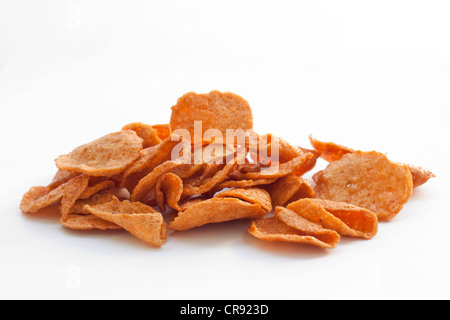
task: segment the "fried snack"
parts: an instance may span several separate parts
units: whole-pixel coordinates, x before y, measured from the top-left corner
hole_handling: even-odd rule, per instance
[[[244,173],[238,172],[234,173],[230,178],[234,180],[250,180],[273,179],[280,178],[290,174],[298,171],[304,166],[309,166],[311,160],[315,156],[311,153],[307,153],[299,156],[289,161],[284,163],[280,163],[279,166],[271,166],[266,168],[262,168],[259,172],[252,172]]]
[[[69,211],[69,214],[75,214],[79,215],[82,214],[86,215],[91,214],[86,210],[83,208],[87,205],[88,205],[92,207],[98,205],[104,204],[112,201],[115,195],[115,193],[111,192],[108,191],[97,193],[86,199],[80,199],[76,201]]]
[[[329,162],[340,160],[344,154],[352,153],[357,152],[350,148],[330,142],[322,142],[310,136],[310,140],[313,147],[320,153],[322,158]],[[436,176],[430,171],[422,168],[407,164],[400,164],[407,166],[411,173],[413,181],[413,187],[415,188],[420,186],[427,182],[431,178]]]
[[[221,190],[227,188],[246,188],[263,185],[267,185],[272,183],[276,181],[277,179],[275,178],[273,179],[269,179],[249,180],[228,180],[223,182],[219,184],[214,188],[217,190]]]
[[[264,187],[269,193],[272,200],[272,204],[274,207],[279,206],[283,206],[289,203],[297,200],[303,198],[314,198],[315,194],[314,190],[311,184],[307,179],[291,174],[286,176],[279,179],[275,182]]]
[[[106,221],[95,216],[90,214],[86,215],[82,214],[73,214],[71,213],[64,219],[61,217],[59,221],[63,226],[69,229],[78,230],[91,230],[95,229],[102,230],[119,230],[123,228],[113,223]]]
[[[364,152],[359,151],[344,155],[341,160],[332,162],[328,165],[326,169],[315,174],[313,178],[316,182],[315,191],[317,197],[322,199],[348,203],[365,208],[377,214],[379,220],[389,220],[396,216],[412,195],[413,185],[411,173],[407,167],[403,165],[389,161],[385,155],[377,152]]]
[[[65,184],[64,190],[63,197],[61,201],[61,206],[60,210],[62,217],[61,217],[64,221],[75,203],[85,191],[87,189],[90,177],[84,174],[77,176],[72,179]]]
[[[148,175],[150,173],[158,166],[167,161],[171,160],[171,154],[173,147],[179,142],[173,141],[169,138],[167,138],[159,144],[153,147],[148,148],[144,149],[140,152],[139,157],[124,173],[121,184],[121,186],[132,192],[141,179]]]
[[[169,224],[169,229],[177,231],[182,231],[191,229],[208,224],[228,221],[245,218],[249,218],[258,219],[263,217],[267,212],[258,204],[253,204],[234,198],[213,198],[189,205],[185,211],[181,211]]]
[[[349,204],[317,199],[304,198],[290,204],[286,207],[300,216],[312,222],[320,225],[327,229],[334,230],[340,234],[345,236],[362,237],[368,239],[372,238],[378,233],[378,220],[376,214],[366,209]]]
[[[110,176],[121,173],[139,157],[139,153],[142,149],[142,139],[133,131],[125,130],[119,132],[113,133],[103,137],[85,145],[78,147],[69,154],[60,156],[56,160],[56,166],[61,170],[71,171],[80,173],[84,173],[91,176]]]
[[[134,122],[136,123],[131,123],[123,127],[122,130],[130,130],[135,131],[137,135],[143,139],[143,148],[147,148],[159,144],[162,140],[158,137],[157,132],[152,126],[138,122]]]
[[[87,199],[101,191],[112,188],[115,186],[115,182],[111,180],[106,180],[95,184],[91,186],[88,186],[84,192],[80,195],[79,199]]]
[[[269,194],[266,190],[259,188],[246,188],[248,189],[241,188],[234,188],[236,189],[225,190],[218,193],[213,197],[218,198],[237,198],[248,202],[254,204],[260,204],[263,209],[271,213],[272,209],[271,198]]]
[[[108,221],[117,225],[128,231],[136,237],[155,247],[160,247],[165,243],[167,236],[166,226],[161,214],[157,212],[152,208],[141,203],[138,203],[127,201],[120,202],[116,197],[110,202],[105,204],[92,207],[86,204],[85,209],[93,215],[103,220]]]
[[[172,208],[178,211],[181,210],[178,204],[180,200],[183,193],[183,182],[181,178],[176,175],[172,173],[166,173],[159,178],[155,189],[155,193],[156,201],[157,205],[161,212],[165,211],[165,202]]]
[[[151,127],[155,130],[158,137],[162,142],[164,140],[171,136],[170,125],[168,124],[156,124],[158,125],[154,125]]]
[[[319,226],[299,217],[295,221],[296,228],[290,226],[281,221],[278,217],[274,216],[258,220],[253,222],[248,231],[250,234],[259,239],[267,241],[274,241],[287,242],[311,245],[324,248],[335,248],[339,242],[340,238],[339,234],[331,230],[324,229]],[[284,208],[278,209],[276,210],[288,210]]]
[[[192,92],[186,94],[179,98],[176,105],[172,106],[172,113],[170,121],[170,127],[172,132],[178,129],[184,129],[188,130],[192,138],[194,138],[194,121],[202,121],[202,128],[201,137],[196,137],[203,140],[203,134],[209,129],[216,129],[225,134],[227,129],[240,129],[245,130],[253,128],[253,118],[251,109],[247,101],[235,94],[228,92],[223,93],[218,91],[213,91],[207,94],[199,94]]]
[[[76,176],[80,174],[76,172],[65,171],[63,170],[58,170],[53,179],[51,184],[47,187],[50,188],[52,190],[63,184],[67,182]]]
[[[131,199],[133,202],[137,202],[141,200],[145,197],[148,192],[155,187],[160,176],[164,174],[169,172],[177,167],[181,166],[183,163],[177,160],[178,161],[167,161],[163,163],[150,172],[149,174],[140,180],[138,184],[135,188],[132,194]]]

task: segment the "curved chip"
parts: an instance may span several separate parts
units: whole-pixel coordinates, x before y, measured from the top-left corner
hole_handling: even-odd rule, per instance
[[[59,221],[64,227],[75,230],[91,230],[95,229],[100,230],[119,230],[123,228],[113,223],[106,221],[95,216],[90,214],[89,215],[79,214],[69,214],[64,220],[62,216]]]
[[[435,177],[435,176],[431,171],[418,167],[406,164],[411,173],[413,181],[413,187],[415,188],[420,186],[427,182],[430,178]]]
[[[86,215],[91,214],[86,210],[83,208],[87,205],[88,205],[92,207],[98,205],[104,204],[112,201],[115,195],[115,193],[111,193],[109,189],[108,191],[97,193],[86,199],[80,199],[76,201],[74,205],[70,208],[69,213],[70,214],[75,214],[79,215],[82,214]]]
[[[63,197],[61,200],[61,207],[60,209],[63,221],[67,216],[75,203],[85,191],[87,189],[90,177],[84,174],[77,176],[72,179],[65,184]]]
[[[253,125],[253,118],[251,109],[247,101],[235,94],[228,92],[213,91],[207,94],[199,94],[192,92],[186,94],[179,98],[176,105],[172,106],[172,112],[170,122],[170,127],[172,132],[178,129],[184,129],[188,130],[192,138],[194,139],[194,121],[202,121],[202,132],[195,133],[202,136],[197,138],[203,139],[205,131],[209,129],[215,129],[220,131],[225,134],[227,129],[241,129],[243,130],[252,129]]]
[[[70,153],[66,155],[59,156],[56,160],[56,166],[61,170],[70,171],[87,174],[91,176],[110,176],[122,172],[129,166],[139,157],[139,153],[142,149],[142,140],[134,131],[126,130],[113,133],[77,148]]]
[[[88,186],[85,190],[80,196],[79,199],[87,199],[101,191],[112,188],[115,186],[115,182],[111,180],[105,180],[91,186]]]
[[[180,200],[183,193],[183,182],[181,178],[176,175],[172,173],[166,173],[159,178],[155,189],[155,193],[156,201],[157,205],[161,212],[165,211],[165,202],[172,208],[179,211],[181,210],[178,204]]]
[[[316,174],[313,178],[316,182],[315,191],[317,197],[322,199],[348,203],[365,208],[377,214],[379,220],[390,220],[399,213],[403,206],[409,199],[412,193],[413,187],[412,177],[408,168],[404,165],[392,162],[383,154],[375,152],[364,152],[359,151],[344,155],[341,160],[332,162],[328,165],[326,169]]]
[[[255,221],[252,224],[248,231],[250,234],[259,239],[267,241],[274,241],[287,242],[311,245],[324,248],[335,248],[340,239],[339,235],[333,231],[324,229],[305,220],[300,223],[298,218],[296,221],[296,228],[289,226],[280,220],[278,217],[274,216]]]
[[[156,132],[157,135],[161,141],[162,141],[170,137],[171,133],[170,128],[170,124],[158,124],[156,125],[152,125],[152,127]]]
[[[160,247],[165,243],[167,236],[167,232],[165,223],[161,214],[157,212],[152,208],[141,203],[135,203],[128,201],[120,202],[116,197],[110,202],[105,204],[92,207],[86,204],[85,209],[93,215],[103,220],[108,221],[117,225],[128,231],[136,237],[155,247]]]
[[[245,218],[252,218],[256,219],[261,218],[267,213],[259,204],[253,204],[234,198],[213,198],[207,200],[195,203],[187,207],[186,211],[179,212],[177,216],[169,224],[169,229],[177,231],[183,231],[212,223],[216,223],[228,221]]]
[[[297,200],[303,198],[314,198],[315,194],[314,190],[311,184],[307,179],[291,174],[279,179],[275,182],[269,185],[265,186],[265,188],[269,193],[271,197],[273,206],[283,206],[289,203]]]
[[[378,220],[376,214],[366,209],[349,204],[330,201],[326,201],[318,199],[305,198],[289,204],[286,208],[291,210],[300,216],[314,223],[319,224],[325,228],[334,230],[341,235],[357,237],[361,237],[369,239],[375,236],[378,231]]]
[[[260,204],[265,211],[271,212],[272,210],[271,198],[269,194],[266,190],[259,188],[246,188],[248,189],[240,188],[234,188],[236,189],[225,190],[218,193],[213,197],[218,198],[237,198],[253,204]]]
[[[134,122],[126,125],[121,129],[124,130],[130,130],[135,131],[137,135],[143,139],[143,148],[146,148],[151,147],[160,143],[161,139],[158,137],[157,132],[152,126],[138,122]]]

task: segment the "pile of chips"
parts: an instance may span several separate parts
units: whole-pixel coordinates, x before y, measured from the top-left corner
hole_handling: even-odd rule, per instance
[[[214,91],[208,94],[186,93],[172,108],[170,123],[165,125],[129,124],[120,131],[112,133],[77,148],[71,152],[56,159],[57,174],[49,185],[31,188],[23,197],[20,207],[24,213],[32,214],[52,205],[59,206],[60,222],[64,227],[77,230],[125,230],[154,247],[161,247],[167,240],[167,229],[178,232],[209,224],[241,219],[251,219],[249,233],[262,240],[301,243],[327,248],[336,248],[341,236],[359,237],[369,239],[377,234],[379,221],[391,219],[399,213],[416,188],[435,175],[427,170],[391,161],[384,154],[374,151],[359,151],[329,142],[322,142],[310,137],[312,150],[299,147],[279,138],[277,163],[255,154],[244,141],[243,146],[235,142],[208,138],[207,129],[214,129],[225,134],[228,129],[253,130],[253,116],[248,102],[238,95]],[[174,158],[173,153],[181,141],[175,136],[178,129],[186,130],[195,139],[188,142],[202,140],[187,155],[184,150],[183,159],[198,159],[205,149],[213,147],[224,151],[213,157],[200,157],[201,161],[184,162]],[[325,169],[314,174],[312,182],[301,176],[313,169],[319,156],[330,163]],[[270,134],[255,136],[269,146],[277,138]],[[195,130],[197,120],[202,122],[201,132]],[[273,164],[276,170],[269,170]]]

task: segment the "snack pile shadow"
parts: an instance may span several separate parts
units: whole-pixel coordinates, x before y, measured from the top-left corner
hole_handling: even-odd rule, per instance
[[[241,219],[249,220],[249,233],[260,240],[290,242],[334,249],[342,236],[370,239],[377,234],[379,221],[390,220],[400,212],[416,188],[435,176],[430,171],[411,165],[393,162],[382,153],[375,151],[359,151],[330,142],[322,142],[310,136],[312,149],[299,147],[271,134],[259,134],[253,131],[252,111],[247,101],[234,93],[213,91],[208,94],[188,93],[182,96],[172,108],[170,123],[155,125],[132,123],[125,126],[120,131],[112,133],[79,147],[55,160],[57,169],[56,175],[49,185],[33,187],[24,195],[20,207],[24,214],[37,214],[46,207],[59,204],[60,222],[64,227],[77,230],[99,230],[118,229],[126,231],[152,246],[160,247],[166,242],[169,228],[172,232],[180,232],[209,224]],[[301,176],[314,169],[319,156],[330,163],[324,170],[315,172],[312,182]]]

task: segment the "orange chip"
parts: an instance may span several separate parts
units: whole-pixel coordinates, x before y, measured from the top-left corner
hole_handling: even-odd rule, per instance
[[[113,193],[108,190],[109,191],[97,193],[86,199],[80,199],[76,201],[74,205],[70,208],[69,214],[78,214],[76,215],[84,214],[86,215],[91,214],[83,208],[87,205],[88,205],[92,207],[98,205],[104,204],[112,201],[114,197],[115,193]]]
[[[52,183],[48,186],[50,189],[54,189],[63,184],[67,182],[76,176],[80,174],[76,172],[65,171],[63,170],[58,170],[52,181]]]
[[[64,220],[61,216],[60,222],[64,227],[75,230],[91,230],[95,229],[102,230],[118,230],[123,228],[115,224],[101,219],[91,214],[87,215],[81,214],[83,215],[77,214],[69,214]]]
[[[324,248],[334,248],[339,243],[340,237],[335,231],[323,229],[319,226],[304,220],[296,219],[295,224],[296,228],[289,226],[280,220],[278,217],[274,216],[255,221],[254,221],[249,229],[249,233],[255,237],[262,240],[269,241],[292,242],[291,243],[307,244]],[[288,210],[284,208],[281,210]]]
[[[218,198],[237,198],[248,202],[254,204],[260,204],[263,209],[269,212],[272,211],[271,197],[267,191],[263,189],[259,188],[246,188],[248,189],[240,188],[233,189],[222,191],[218,193],[213,197]]]
[[[105,204],[92,207],[88,205],[84,208],[95,216],[103,220],[116,224],[129,232],[138,238],[151,245],[157,247],[162,246],[165,242],[167,237],[166,226],[161,214],[157,212],[152,208],[141,203],[135,203],[128,201],[120,202],[116,197],[110,202]]]
[[[161,139],[158,137],[157,132],[152,126],[138,122],[134,122],[136,123],[131,123],[123,127],[122,130],[130,130],[135,131],[137,135],[143,139],[143,148],[146,148],[151,147],[160,143]]]
[[[269,193],[271,197],[273,206],[283,206],[289,203],[297,200],[303,198],[314,198],[315,194],[313,188],[311,184],[307,179],[294,175],[290,174],[277,180],[277,181],[269,185],[265,186],[265,188]]]
[[[157,135],[160,140],[162,141],[166,139],[171,135],[170,126],[169,124],[156,124],[158,125],[153,125],[152,127],[156,132]]]
[[[79,199],[87,199],[94,195],[95,194],[101,191],[112,188],[115,186],[115,182],[111,180],[107,180],[94,184],[96,185],[88,186],[86,189],[80,196]]]
[[[378,220],[376,214],[366,209],[349,204],[317,199],[304,198],[290,204],[286,207],[300,216],[314,223],[319,224],[328,229],[334,230],[341,235],[357,237],[361,237],[369,239],[375,236],[378,230]]]
[[[359,151],[344,155],[341,160],[332,162],[328,165],[326,169],[318,173],[313,177],[316,183],[315,190],[317,197],[322,199],[353,204],[368,209],[377,214],[379,220],[388,220],[396,216],[403,206],[409,199],[412,193],[413,185],[411,173],[407,167],[403,165],[389,161],[387,157],[383,154],[375,152],[364,152]]]
[[[193,92],[188,93],[179,98],[176,105],[172,107],[172,113],[170,123],[170,127],[172,132],[178,129],[184,129],[188,130],[192,138],[194,138],[194,121],[202,121],[202,130],[200,139],[203,139],[203,134],[209,129],[215,129],[220,130],[223,134],[228,129],[240,129],[245,130],[253,128],[253,121],[252,112],[248,102],[238,95],[228,92],[223,93],[218,91],[213,91],[208,94],[197,94]]]
[[[183,163],[180,161],[166,161],[157,167],[146,176],[142,179],[139,182],[132,194],[131,199],[134,202],[142,200],[146,195],[151,190],[155,187],[160,176],[164,174],[169,172],[177,167],[181,166]]]
[[[126,130],[114,133],[103,137],[85,145],[78,147],[69,154],[60,156],[56,160],[56,165],[61,170],[70,171],[87,174],[91,176],[110,176],[122,172],[138,158],[140,150],[142,150],[142,139],[133,131]]]
[[[89,176],[83,174],[75,177],[65,184],[63,197],[61,200],[61,209],[60,209],[63,221],[66,218],[74,204],[80,197],[84,193],[88,186],[89,180]]]
[[[168,138],[156,146],[144,149],[141,151],[139,157],[136,162],[131,165],[124,173],[124,175],[122,179],[121,186],[127,188],[131,192],[132,192],[141,179],[148,175],[150,173],[158,166],[167,161],[171,159],[171,155],[172,149],[175,145],[179,143]]]
[[[320,153],[322,158],[329,162],[336,161],[341,159],[343,155],[356,152],[356,151],[350,148],[330,142],[322,142],[313,138],[310,136],[311,143],[316,150]],[[413,187],[415,188],[422,185],[427,182],[431,178],[436,176],[430,171],[422,168],[407,164],[403,164],[407,166],[411,173],[413,181]]]
[[[211,223],[216,223],[228,221],[245,218],[262,218],[267,212],[258,204],[253,204],[234,198],[214,198],[195,203],[188,206],[186,210],[178,213],[177,217],[169,223],[169,228],[178,231],[182,231],[205,225]]]
[[[172,173],[166,173],[159,178],[155,189],[156,202],[159,208],[162,212],[165,211],[165,202],[172,208],[179,211],[181,210],[178,204],[180,200],[183,193],[183,182],[180,177]]]

